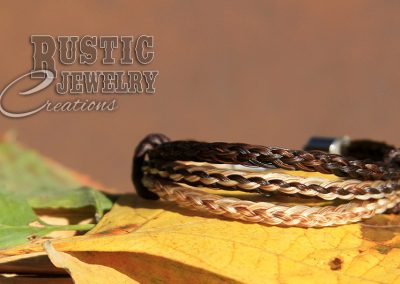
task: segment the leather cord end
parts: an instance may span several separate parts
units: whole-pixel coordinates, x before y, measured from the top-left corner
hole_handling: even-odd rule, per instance
[[[142,169],[147,153],[159,145],[166,142],[171,141],[168,137],[162,134],[150,134],[143,139],[138,145],[135,150],[132,166],[132,172],[131,176],[132,182],[135,188],[138,195],[146,199],[155,200],[159,199],[158,195],[150,191],[143,185],[142,180],[144,176]]]

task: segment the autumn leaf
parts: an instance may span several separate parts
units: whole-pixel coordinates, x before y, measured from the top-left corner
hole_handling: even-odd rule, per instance
[[[312,283],[319,279],[326,283],[350,282],[377,283],[396,283],[400,278],[400,251],[398,247],[400,240],[398,224],[400,220],[398,216],[390,215],[381,215],[362,223],[326,228],[287,228],[248,223],[220,218],[207,214],[180,208],[168,202],[144,200],[136,196],[126,196],[117,203],[110,212],[106,214],[99,224],[86,235],[50,241],[56,250],[65,252],[85,263],[110,267],[141,283],[170,283],[235,283],[239,282],[252,283]],[[43,251],[42,244],[33,244],[0,251],[3,256]],[[380,238],[382,223],[390,233],[385,232],[385,239]],[[96,279],[96,271],[90,274]]]
[[[44,245],[44,246],[49,257],[55,266],[57,267],[66,269],[72,276],[76,283],[85,284],[106,284],[110,283],[129,284],[133,284],[138,283],[124,274],[112,268],[106,266],[90,264],[85,263],[74,257],[65,253],[56,251],[48,240]]]

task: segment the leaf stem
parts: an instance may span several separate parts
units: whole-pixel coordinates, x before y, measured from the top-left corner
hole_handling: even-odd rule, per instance
[[[91,229],[96,225],[94,224],[75,224],[71,225],[48,225],[48,228],[59,231],[68,230],[85,231],[87,231]]]

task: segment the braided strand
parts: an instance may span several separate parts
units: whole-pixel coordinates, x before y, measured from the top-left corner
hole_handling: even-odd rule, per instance
[[[326,174],[333,174],[340,177],[346,177],[364,180],[377,180],[400,179],[400,171],[393,167],[378,163],[370,163],[359,160],[350,159],[334,154],[330,154],[320,151],[309,151],[293,150],[275,147],[257,146],[239,143],[209,143],[193,141],[173,141],[160,145],[148,153],[151,160],[158,159],[168,161],[173,161],[177,160],[213,163],[232,164],[237,164],[245,166],[269,168],[274,167],[290,170],[315,171]]]
[[[153,167],[144,167],[143,170],[146,174],[157,175],[162,178],[167,178],[174,182],[187,183],[193,186],[199,186],[253,192],[262,192],[267,193],[274,192],[278,192],[286,194],[298,194],[306,196],[318,197],[325,200],[341,199],[346,200],[357,199],[362,200],[382,198],[394,191],[399,185],[399,181],[361,181],[352,179],[346,180],[333,181],[321,178],[304,178],[275,172],[263,174],[257,173],[248,173],[241,171],[236,171],[219,169],[209,166],[195,166],[193,167],[178,163],[169,163],[159,168]]]
[[[150,199],[162,199],[175,202],[181,206],[239,220],[275,225],[309,227],[321,227],[346,224],[359,221],[390,210],[396,211],[400,203],[400,163],[400,150],[384,143],[365,140],[355,142],[348,147],[348,154],[364,160],[318,151],[304,151],[252,145],[240,143],[209,143],[193,141],[171,141],[163,134],[153,134],[146,137],[137,147],[133,161],[132,179],[138,192],[142,197]],[[343,200],[348,202],[340,205],[315,206],[275,204],[271,202],[255,202],[212,193],[203,189],[214,189],[263,194],[265,196],[274,194],[320,198],[329,201]],[[295,172],[293,174],[271,171],[271,167],[292,171],[317,172],[331,176],[322,175],[305,177]],[[238,165],[243,169],[232,169]],[[331,179],[332,175],[338,178]]]
[[[270,225],[278,225],[308,227],[323,227],[335,225],[341,225],[356,222],[371,217],[395,206],[400,200],[400,193],[393,193],[384,198],[372,201],[355,201],[337,206],[311,207],[300,205],[290,207],[266,202],[254,202],[230,197],[229,198],[214,194],[205,193],[187,186],[183,187],[178,185],[169,184],[159,180],[154,182],[151,178],[145,177],[142,182],[155,193],[166,200],[176,202],[179,206],[199,210],[226,217],[250,222],[263,223]]]

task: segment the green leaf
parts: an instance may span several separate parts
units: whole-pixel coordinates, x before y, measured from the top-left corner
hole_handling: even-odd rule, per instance
[[[45,235],[53,231],[66,230],[88,230],[95,226],[91,224],[52,226],[40,221],[28,203],[23,199],[21,199],[12,195],[0,192],[0,249],[2,249],[29,242],[29,241]]]
[[[93,206],[97,213],[96,215],[101,216],[105,210],[109,210],[113,203],[102,193],[90,188],[83,188],[72,174],[64,168],[59,166],[51,165],[35,152],[24,148],[14,142],[2,141],[0,144],[0,191],[5,192],[11,192],[20,197],[26,199],[33,208],[80,208],[88,206]]]
[[[2,193],[0,193],[0,224],[3,226],[14,226],[25,225],[37,220],[37,216],[32,209],[25,200],[15,198],[13,196]]]

